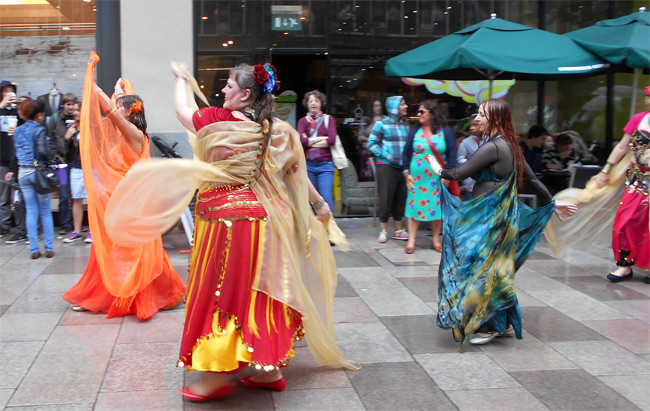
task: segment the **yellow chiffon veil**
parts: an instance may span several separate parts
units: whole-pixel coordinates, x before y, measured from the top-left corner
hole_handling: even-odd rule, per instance
[[[586,250],[592,247],[598,247],[607,248],[611,247],[612,231],[612,224],[625,187],[626,172],[631,162],[632,155],[631,151],[610,170],[610,180],[605,186],[598,188],[593,176],[584,189],[568,188],[554,195],[556,202],[578,205],[578,211],[574,216],[567,218],[562,222],[554,214],[545,230],[544,234],[551,247],[553,254],[559,258],[564,258],[567,249]]]

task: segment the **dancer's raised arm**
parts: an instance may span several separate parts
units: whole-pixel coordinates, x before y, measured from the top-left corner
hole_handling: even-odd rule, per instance
[[[186,72],[186,66],[181,63],[172,62],[171,68],[175,78],[175,108],[177,117],[184,127],[193,133],[196,133],[196,129],[192,121],[192,117],[194,113],[195,109],[190,106],[186,86],[185,84],[188,80],[185,74]]]

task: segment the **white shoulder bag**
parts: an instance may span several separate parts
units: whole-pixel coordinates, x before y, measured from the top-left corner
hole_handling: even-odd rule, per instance
[[[334,145],[330,146],[331,155],[334,166],[338,169],[342,169],[348,167],[348,160],[339,136],[337,132],[335,143]],[[324,120],[326,129],[329,129],[328,121],[330,116],[326,115]]]

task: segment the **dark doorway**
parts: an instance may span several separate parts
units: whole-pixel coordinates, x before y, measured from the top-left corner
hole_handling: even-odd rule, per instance
[[[276,67],[281,83],[280,93],[287,90],[293,90],[297,95],[296,119],[303,117],[306,113],[306,109],[302,105],[302,98],[306,92],[316,89],[326,94],[327,78],[327,60],[325,55],[311,55],[279,54],[273,53],[272,58],[272,64]]]

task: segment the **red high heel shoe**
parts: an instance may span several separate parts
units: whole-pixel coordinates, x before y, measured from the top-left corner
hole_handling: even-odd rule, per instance
[[[252,376],[248,376],[246,377],[240,377],[239,381],[242,385],[253,388],[263,388],[274,391],[280,392],[286,390],[286,381],[284,377],[282,377],[278,380],[271,382],[258,382],[251,380]]]
[[[195,402],[205,402],[224,397],[232,395],[236,392],[236,386],[235,382],[230,382],[221,386],[211,393],[207,395],[200,395],[195,393],[188,387],[182,387],[181,392],[182,397],[190,401]]]

